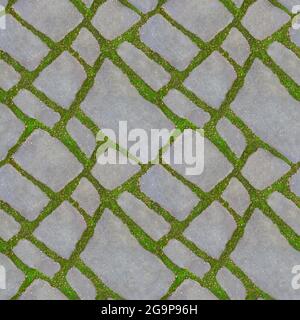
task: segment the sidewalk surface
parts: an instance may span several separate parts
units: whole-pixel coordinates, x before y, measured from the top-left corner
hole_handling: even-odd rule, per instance
[[[15,299],[233,299],[300,299],[300,215],[300,32],[297,28],[297,0],[3,0],[0,4],[7,11],[0,16],[0,300]],[[101,127],[116,129],[119,121],[127,121],[130,128],[205,129],[205,171],[199,176],[186,176],[184,165],[100,165],[95,159],[100,142],[95,139]]]

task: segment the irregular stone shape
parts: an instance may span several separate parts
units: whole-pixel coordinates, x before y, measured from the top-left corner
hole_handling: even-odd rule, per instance
[[[96,139],[92,132],[86,127],[78,120],[76,118],[72,118],[68,123],[66,128],[69,133],[86,155],[89,157],[91,156],[96,147]]]
[[[131,194],[127,192],[123,192],[118,199],[118,204],[132,220],[136,223],[151,237],[156,241],[157,241],[163,236],[167,234],[170,230],[170,226],[162,217],[152,210],[147,207],[144,203],[136,198]]]
[[[196,0],[168,0],[164,7],[168,14],[179,23],[205,41],[209,41],[212,39],[221,31],[233,20],[233,16],[221,2],[217,0],[204,0],[200,1]]]
[[[38,239],[44,243],[51,249],[57,253],[64,258],[67,259],[69,258],[74,250],[77,243],[80,239],[83,232],[86,228],[86,224],[83,218],[75,208],[71,206],[69,202],[65,201],[52,213],[43,220],[38,227],[34,232],[34,236]]]
[[[250,47],[248,42],[239,30],[235,28],[232,28],[223,44],[222,43],[222,48],[229,53],[230,57],[234,59],[238,64],[243,65],[249,56],[250,54]]]
[[[270,36],[279,29],[290,20],[289,15],[272,4],[266,0],[258,0],[253,4],[251,5],[246,14],[242,20],[243,25],[257,40],[262,40]]]
[[[135,129],[140,128],[145,130],[150,138],[152,129],[167,129],[172,130],[174,127],[173,123],[165,116],[161,110],[151,103],[144,99],[130,82],[126,75],[109,60],[105,60],[101,68],[96,77],[94,86],[89,92],[85,100],[81,104],[82,110],[97,124],[99,128],[112,129],[116,135],[120,135],[119,129],[120,121],[127,121],[127,126],[128,132]],[[117,142],[123,148],[127,149],[132,143],[123,142],[121,137]],[[159,150],[159,146],[155,151],[154,159],[157,155]],[[111,140],[115,141],[112,137]]]
[[[201,286],[196,282],[192,280],[188,279],[183,282],[169,298],[169,300],[217,300],[217,299],[209,290]]]
[[[0,266],[5,267],[3,268],[5,269],[1,268],[1,271],[5,271],[6,279],[6,289],[4,290],[0,289],[0,300],[7,300],[13,297],[18,291],[18,290],[25,278],[24,274],[15,266],[11,260],[1,253],[0,254]]]
[[[244,1],[245,0],[233,0],[233,2],[234,2],[236,6],[240,8],[242,5]]]
[[[17,84],[21,77],[15,70],[12,66],[8,65],[7,63],[2,60],[0,60],[0,88],[7,91]]]
[[[239,242],[231,257],[234,261],[258,287],[276,299],[283,300],[300,300],[300,290],[294,290],[291,284],[293,277],[292,270],[294,266],[299,264],[300,253],[292,247],[279,231],[275,225],[257,209],[254,213],[247,225],[245,231],[243,238]]]
[[[0,143],[0,161],[6,157],[9,150],[11,148],[16,144],[21,134],[25,128],[24,124],[20,121],[8,107],[0,103],[0,138],[1,136]]]
[[[68,183],[80,173],[83,167],[82,166],[71,152],[58,140],[52,137],[46,132],[39,129],[34,131],[31,135],[19,149],[14,156],[15,161],[21,165],[21,167],[33,176],[57,192],[61,190]]]
[[[268,53],[277,65],[279,65],[283,70],[285,72],[299,85],[300,85],[300,60],[295,53],[294,53],[288,49],[280,43],[276,42],[275,42],[270,45],[270,46],[268,50]]]
[[[147,83],[156,91],[157,91],[164,86],[170,81],[171,77],[164,69],[164,68],[146,56],[142,51],[138,49],[133,45],[127,42],[122,43],[117,52],[126,63]]]
[[[0,168],[0,199],[6,202],[15,209],[28,220],[31,221],[35,220],[49,201],[48,197],[36,186],[34,184],[24,177],[10,165],[6,165]]]
[[[255,134],[282,153],[293,162],[298,162],[300,159],[300,142],[299,138],[300,134],[300,102],[292,98],[287,91],[281,84],[278,78],[260,60],[256,59],[246,77],[244,86],[239,92],[235,100],[231,105],[232,110],[253,130]]]
[[[162,167],[163,166],[156,165],[149,170],[145,175],[143,175],[140,181],[140,185],[141,191],[163,207],[165,209],[171,213],[174,217],[181,221],[185,219],[189,215],[193,208],[197,205],[200,200],[188,187],[178,180]]]
[[[124,33],[136,23],[140,20],[140,16],[132,10],[126,7],[117,0],[109,0],[100,6],[97,12],[92,21],[93,24],[104,37],[109,40],[112,40]]]
[[[6,15],[6,30],[0,30],[0,49],[6,52],[10,55],[26,68],[31,71],[32,71],[41,63],[42,59],[46,56],[50,49],[36,36],[18,22],[10,15]]]
[[[67,280],[71,286],[76,292],[81,300],[95,300],[96,294],[96,290],[95,288],[89,279],[84,276],[78,269],[74,268],[72,268],[68,273],[66,277]]]
[[[215,109],[219,109],[233,83],[236,78],[236,74],[233,68],[229,63],[219,52],[215,51],[199,66],[191,72],[189,76],[184,83],[185,87],[192,91],[201,99],[209,105]]]
[[[82,178],[78,186],[72,195],[72,198],[79,203],[80,207],[84,209],[88,214],[92,216],[93,215],[100,204],[100,197],[97,191],[90,181],[85,178]]]
[[[6,213],[0,209],[0,238],[1,238],[6,241],[10,240],[13,236],[14,236],[20,231],[20,227],[19,223],[16,222],[13,217]]]
[[[268,202],[269,206],[272,208],[275,213],[279,215],[282,220],[292,228],[296,233],[300,235],[300,208],[290,200],[284,197],[281,193],[277,192],[275,192],[269,197]]]
[[[204,168],[203,172],[199,175],[190,175],[186,174],[187,165],[183,164],[180,165],[171,163],[170,166],[180,174],[188,180],[192,182],[201,188],[206,192],[210,191],[220,182],[227,176],[230,174],[233,169],[232,165],[226,158],[216,147],[216,146],[207,139],[205,139],[204,144]],[[173,149],[174,143],[171,147],[171,153],[174,153]]]
[[[130,163],[128,159],[123,155],[119,152],[117,152],[117,156],[120,161],[127,161],[126,164],[117,163],[117,164],[104,163],[99,163],[99,158],[92,171],[93,176],[107,189],[112,190],[118,187],[126,181],[128,180],[134,175],[139,172],[141,168],[138,164],[134,164]]]
[[[58,272],[60,268],[60,265],[54,261],[42,252],[35,246],[27,240],[21,240],[13,250],[20,260],[21,260],[30,267],[38,270],[50,277],[54,276],[54,274]]]
[[[59,57],[42,71],[34,82],[35,87],[43,92],[51,99],[62,107],[65,108],[69,108],[70,104],[74,101],[75,97],[86,77],[84,69],[78,61],[65,50]]]
[[[244,300],[246,297],[246,290],[240,280],[235,277],[232,273],[225,268],[222,268],[218,273],[216,277],[219,284],[223,287],[230,298],[230,299],[235,300]]]
[[[82,0],[83,3],[88,7],[90,7],[92,4],[94,0]]]
[[[54,300],[67,300],[66,296],[62,294],[59,290],[53,287],[47,282],[43,280],[39,279],[37,279],[31,284],[21,296],[18,300],[41,300],[45,300],[49,301]]]
[[[76,8],[70,1],[64,0],[41,0],[37,1],[33,0],[29,0],[25,1],[18,1],[14,4],[14,8],[21,16],[25,20],[35,27],[37,29],[45,34],[51,38],[55,41],[59,41],[63,39],[65,35],[71,31],[80,23],[83,18],[82,16]]]
[[[81,256],[83,260],[101,279],[104,283],[126,299],[160,299],[167,291],[174,279],[174,275],[166,267],[156,256],[142,248],[138,242],[131,234],[125,225],[106,208],[101,219],[96,226],[94,234]],[[130,279],[130,286],[128,280],[128,279]]]
[[[160,54],[164,58],[173,66],[182,72],[191,63],[192,59],[196,56],[200,49],[186,36],[173,26],[164,18],[160,15],[155,15],[148,20],[146,24],[141,27],[140,32],[140,37],[143,42],[154,51]]]
[[[129,3],[133,4],[133,5],[144,13],[146,13],[152,10],[154,10],[158,2],[157,0],[128,0]]]
[[[263,149],[259,149],[253,154],[249,158],[246,164],[242,170],[243,175],[256,189],[262,190],[268,187],[272,184],[279,179],[290,170],[290,166],[280,159],[274,156],[269,152],[268,152]]]
[[[299,171],[294,175],[293,175],[290,181],[290,187],[291,191],[295,193],[299,198],[300,196],[300,171]]]
[[[228,119],[224,118],[222,118],[218,123],[216,128],[219,133],[233,151],[238,157],[240,157],[244,151],[246,147],[246,140],[244,136],[238,128],[231,123]]]
[[[210,114],[204,111],[193,103],[184,95],[180,92],[172,88],[164,99],[164,103],[176,114],[180,117],[188,119],[200,128],[202,128],[210,119]]]
[[[227,210],[222,206],[216,200],[212,205],[199,215],[189,226],[184,233],[185,237],[192,241],[201,249],[205,251],[214,258],[218,259],[224,250],[227,243],[231,238],[237,226],[234,220]]]
[[[79,33],[78,36],[72,45],[73,49],[77,51],[79,54],[88,64],[93,65],[98,57],[100,53],[100,48],[98,42],[94,37],[91,32],[86,29],[87,28],[82,28]]]
[[[238,179],[234,178],[232,178],[228,186],[224,192],[222,196],[224,200],[228,202],[231,208],[235,210],[239,215],[243,215],[250,204],[250,197],[247,191],[243,185]]]
[[[197,256],[180,242],[176,240],[170,240],[166,247],[163,250],[166,255],[176,264],[181,268],[184,268],[189,270],[201,278],[210,270],[210,265]]]
[[[291,27],[289,31],[290,38],[292,42],[294,42],[296,46],[300,47],[300,34],[299,30],[297,30]],[[299,18],[298,19],[299,21]]]
[[[54,111],[48,107],[29,91],[25,89],[23,89],[18,92],[17,96],[13,99],[14,103],[27,115],[32,118],[34,118],[46,125],[52,128],[60,119],[60,114]]]
[[[278,0],[278,2],[282,4],[284,6],[291,11],[292,11],[292,8],[299,3],[295,2],[295,0]]]

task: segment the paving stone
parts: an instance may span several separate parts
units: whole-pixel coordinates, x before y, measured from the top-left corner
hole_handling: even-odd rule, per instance
[[[68,273],[66,277],[67,280],[72,287],[76,292],[82,301],[83,300],[95,300],[96,294],[96,290],[91,281],[82,274],[78,269],[74,268],[72,268]]]
[[[226,118],[222,118],[218,123],[216,128],[218,132],[222,137],[237,156],[240,157],[243,153],[246,147],[246,140],[244,136],[240,130],[235,126],[227,119]]]
[[[77,243],[80,239],[83,232],[86,228],[86,224],[83,218],[75,208],[65,201],[51,214],[45,218],[34,232],[34,236],[38,239],[44,243],[51,249],[64,258],[67,259],[69,258],[74,250]]]
[[[76,50],[79,54],[88,64],[93,65],[98,57],[100,53],[100,48],[98,42],[94,37],[92,33],[85,28],[82,28],[79,33],[78,36],[72,45],[73,49]]]
[[[230,57],[234,59],[239,65],[243,65],[246,61],[250,54],[250,48],[249,44],[245,38],[239,30],[235,28],[232,28],[222,45],[222,48],[229,53]]]
[[[128,0],[129,3],[133,4],[133,5],[144,13],[146,13],[152,10],[154,10],[158,2],[158,0]]]
[[[82,1],[87,7],[91,7],[92,4],[94,0],[82,0]]]
[[[168,290],[175,277],[158,258],[151,253],[142,248],[138,242],[131,234],[126,226],[108,210],[105,210],[101,219],[97,225],[93,237],[82,254],[81,257],[86,264],[101,278],[103,282],[126,299],[160,299]],[[130,286],[127,280],[130,279]]]
[[[241,281],[237,278],[229,271],[225,268],[223,268],[218,272],[217,276],[217,280],[222,287],[223,287],[230,298],[230,299],[235,300],[245,300],[246,296],[246,291]]]
[[[164,18],[160,15],[155,15],[148,20],[146,24],[141,27],[140,32],[140,37],[143,42],[154,51],[161,55],[164,58],[173,66],[182,72],[191,63],[192,59],[196,56],[199,51],[198,47],[187,37],[177,29],[173,26]]]
[[[299,30],[296,30],[291,27],[289,31],[290,38],[292,42],[294,42],[296,46],[300,47],[300,34]]]
[[[199,36],[199,37],[205,41],[209,41],[213,38],[229,24],[233,20],[233,16],[221,2],[217,0],[204,0],[200,1],[196,0],[168,0],[164,7],[168,14],[188,30]]]
[[[246,14],[242,20],[243,25],[257,40],[262,40],[270,36],[279,29],[290,20],[289,15],[266,0],[259,0],[251,5]]]
[[[25,89],[22,89],[13,100],[16,105],[27,115],[32,118],[36,119],[46,125],[52,128],[60,119],[60,114],[54,111],[48,107],[29,91]]]
[[[39,129],[34,131],[31,135],[19,149],[14,156],[15,161],[21,165],[21,167],[34,177],[48,186],[57,192],[78,175],[82,171],[82,166],[71,152],[58,140],[52,137],[44,131]]]
[[[232,172],[233,168],[232,164],[228,161],[224,155],[218,150],[216,146],[207,139],[205,139],[204,144],[204,171],[199,175],[189,175],[186,173],[187,165],[183,164],[180,165],[171,163],[170,166],[180,174],[188,180],[192,182],[202,189],[206,192],[210,191],[220,182]],[[174,143],[171,148],[173,154]]]
[[[6,52],[10,55],[26,68],[31,71],[35,69],[46,55],[49,51],[49,49],[40,39],[19,23],[10,15],[6,15],[6,29],[4,30],[0,29],[0,49]]]
[[[167,234],[170,230],[170,225],[159,215],[154,211],[147,207],[142,201],[137,199],[131,194],[127,192],[123,192],[118,199],[118,204],[131,219],[136,223],[151,237],[156,241],[157,241],[163,236]]]
[[[280,159],[274,156],[269,152],[263,149],[259,149],[253,154],[249,158],[246,164],[242,170],[243,176],[257,189],[262,190],[270,186],[279,179],[290,170],[290,166]]]
[[[233,68],[229,63],[219,52],[215,51],[199,66],[190,73],[189,77],[185,80],[184,84],[186,88],[192,91],[201,99],[209,105],[215,109],[219,109],[233,83],[236,78],[236,74]]]
[[[118,50],[118,53],[125,62],[147,83],[156,91],[157,91],[164,86],[170,81],[171,77],[163,68],[155,62],[148,58],[142,51],[138,49],[133,45],[127,42],[121,44]]]
[[[290,187],[291,191],[295,193],[296,195],[300,197],[300,171],[298,171],[295,175],[294,174],[290,180]]]
[[[24,19],[32,25],[37,29],[47,35],[55,41],[60,41],[65,35],[71,31],[82,21],[83,17],[72,3],[72,2],[65,0],[41,0],[37,1],[33,0],[28,0],[26,1],[18,1],[14,4],[14,8],[21,16]]]
[[[132,164],[128,162],[127,164],[123,164],[119,163],[115,164],[105,163],[106,164],[99,163],[99,157],[97,162],[93,168],[92,171],[93,176],[99,181],[101,185],[107,189],[112,190],[118,187],[126,181],[128,180],[134,175],[140,171],[140,166],[136,164]],[[123,161],[127,158],[117,151],[117,157]]]
[[[12,207],[17,210],[20,214],[30,221],[35,220],[49,201],[48,197],[36,186],[34,184],[24,177],[10,165],[6,165],[0,168],[0,199],[7,203]]]
[[[171,213],[174,217],[181,221],[185,219],[189,215],[193,208],[197,205],[200,200],[188,187],[178,180],[165,170],[162,166],[156,165],[149,170],[140,180],[140,185],[141,191],[163,207],[165,209]],[[173,196],[176,194],[176,197]]]
[[[291,11],[294,6],[298,4],[297,1],[293,0],[278,0],[279,4],[280,3],[284,6]]]
[[[133,86],[125,75],[109,60],[105,60],[101,68],[96,77],[94,86],[89,92],[87,97],[81,105],[82,110],[101,128],[110,129],[114,131],[118,136],[120,121],[127,121],[127,126],[128,132],[138,128],[144,129],[150,138],[152,129],[167,129],[171,130],[175,127],[166,117],[161,110],[143,98]],[[118,144],[127,150],[133,143],[124,143],[118,138]],[[157,152],[160,150],[158,146]]]
[[[65,50],[59,57],[41,72],[39,76],[34,82],[35,87],[46,94],[47,96],[62,107],[65,108],[69,108],[86,77],[86,73],[80,63]]]
[[[170,297],[169,300],[217,300],[217,299],[209,290],[201,286],[196,282],[192,280],[188,279],[182,283]]]
[[[92,132],[86,127],[78,120],[76,118],[72,118],[68,123],[66,129],[67,127],[67,130],[71,136],[76,142],[80,148],[89,158],[91,156],[96,147],[96,139]]]
[[[84,209],[88,214],[92,216],[93,215],[100,204],[100,197],[97,191],[90,181],[85,178],[82,178],[78,186],[72,195],[72,198],[79,203],[80,207]]]
[[[214,258],[218,259],[224,250],[227,243],[231,238],[237,226],[234,220],[227,210],[218,202],[214,202],[212,205],[203,212],[194,220],[185,231],[184,234],[186,238],[192,241],[201,249],[205,251]]]
[[[0,161],[6,157],[9,150],[11,148],[16,144],[20,136],[25,128],[24,124],[16,117],[12,111],[10,111],[8,107],[0,103],[0,138],[1,136],[0,143]]]
[[[275,213],[280,216],[281,219],[293,229],[296,233],[300,235],[300,208],[290,200],[285,197],[280,193],[279,192],[275,192],[268,198],[268,203]]]
[[[1,238],[6,241],[8,241],[9,240],[19,232],[21,227],[20,227],[19,223],[16,222],[13,217],[8,214],[2,210],[0,208],[0,238]]]
[[[246,77],[244,86],[239,92],[235,100],[231,105],[232,110],[262,139],[274,147],[292,161],[297,163],[300,159],[300,142],[298,137],[300,136],[300,129],[299,125],[300,119],[300,102],[291,97],[288,92],[281,84],[279,80],[260,60],[256,59]]]
[[[293,277],[291,272],[294,266],[299,264],[300,253],[291,246],[283,236],[275,225],[257,209],[251,218],[246,227],[244,235],[231,255],[231,257],[236,265],[240,267],[255,284],[264,291],[276,299],[285,300],[291,300],[295,299],[299,300],[300,296],[300,292],[292,288],[291,281]]]
[[[279,65],[283,70],[285,72],[299,85],[300,85],[300,60],[295,54],[280,43],[276,42],[275,42],[270,45],[270,46],[268,50],[268,53],[277,65]]]
[[[132,10],[126,7],[117,0],[109,0],[100,6],[97,12],[92,21],[93,24],[106,39],[112,40],[124,33],[136,23],[140,20],[140,16]]]
[[[233,178],[224,192],[222,196],[224,200],[228,202],[231,208],[233,208],[239,215],[243,215],[250,204],[250,197],[247,191],[243,185],[238,179],[234,178]]]
[[[164,99],[165,104],[176,114],[180,117],[188,119],[200,128],[201,128],[211,119],[210,114],[204,111],[198,107],[193,103],[184,95],[180,92],[172,88]]]
[[[18,300],[45,300],[49,301],[54,300],[67,300],[66,296],[62,294],[59,290],[53,287],[47,282],[43,280],[39,279],[37,279],[31,284],[21,296]]]
[[[4,267],[6,278],[6,289],[4,290],[0,289],[0,300],[7,300],[13,297],[18,291],[18,290],[22,283],[25,279],[25,275],[15,266],[11,260],[4,255],[4,254],[0,253],[0,266]]]
[[[54,261],[42,252],[35,246],[27,240],[21,240],[13,250],[20,260],[21,260],[30,267],[38,270],[50,277],[54,276],[54,274],[58,272],[60,268],[60,265]]]
[[[236,6],[240,8],[242,5],[244,1],[245,0],[233,0],[233,2],[234,2]]]
[[[7,91],[17,84],[21,78],[21,76],[16,72],[14,68],[2,60],[0,60],[0,88]]]
[[[176,240],[170,240],[166,247],[163,250],[166,255],[176,264],[181,268],[184,268],[189,270],[201,278],[210,270],[210,265],[192,252],[180,242]]]

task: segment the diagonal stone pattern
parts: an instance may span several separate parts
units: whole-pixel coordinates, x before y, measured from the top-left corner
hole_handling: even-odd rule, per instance
[[[290,29],[291,1],[245,0],[158,0],[102,0],[98,1],[86,0],[8,0],[0,3],[6,6],[6,30],[0,29],[0,264],[7,269],[8,290],[0,292],[0,299],[235,299],[300,299],[299,293],[291,288],[291,270],[300,260],[299,124],[300,120],[299,72],[300,54],[295,32]],[[186,126],[204,128],[206,151],[204,174],[194,177],[186,176],[184,165],[153,165],[124,167],[96,165],[96,133],[103,128],[116,128],[120,120],[127,120],[130,128],[171,128]]]

